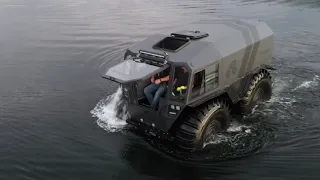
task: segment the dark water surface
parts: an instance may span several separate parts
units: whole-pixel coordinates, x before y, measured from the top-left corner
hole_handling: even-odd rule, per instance
[[[320,93],[319,88],[320,74],[320,0],[314,0],[233,0],[174,0],[151,1],[145,0],[107,0],[103,1],[67,0],[0,0],[0,179],[56,179],[181,179],[277,179],[320,179]],[[274,79],[274,95],[271,101],[259,107],[246,124],[241,121],[235,121],[227,133],[212,140],[209,145],[221,145],[223,152],[220,156],[237,159],[216,162],[211,153],[206,157],[207,161],[185,162],[173,159],[149,145],[144,139],[124,131],[126,124],[113,118],[112,106],[115,100],[105,98],[117,91],[117,85],[100,78],[99,69],[101,65],[112,65],[121,59],[125,48],[153,33],[172,28],[195,20],[206,19],[216,16],[259,19],[268,23],[275,33],[275,47],[273,63],[277,69],[272,75]]]

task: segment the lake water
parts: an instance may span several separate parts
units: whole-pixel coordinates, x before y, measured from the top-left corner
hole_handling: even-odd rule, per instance
[[[164,0],[160,1],[136,0],[107,0],[103,1],[67,0],[0,0],[0,179],[12,180],[17,179],[66,179],[70,180],[91,179],[247,179],[260,180],[271,179],[276,180],[291,179],[320,179],[320,93],[319,89],[320,73],[320,0],[314,0],[180,0]],[[270,102],[263,105],[249,118],[250,123],[235,121],[226,134],[214,140],[211,144],[222,144],[222,156],[233,159],[218,161],[211,155],[206,156],[206,161],[184,161],[173,158],[164,151],[153,146],[142,138],[126,131],[126,123],[113,118],[112,106],[115,100],[109,97],[117,91],[117,84],[104,80],[100,76],[101,65],[110,66],[121,60],[125,49],[151,34],[179,26],[196,20],[207,19],[218,16],[257,19],[264,21],[271,27],[275,34],[275,44],[273,64],[277,70],[272,73],[274,94]]]

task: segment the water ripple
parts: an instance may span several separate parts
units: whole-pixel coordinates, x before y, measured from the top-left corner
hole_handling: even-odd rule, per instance
[[[319,81],[320,73],[319,54],[320,42],[320,27],[318,21],[320,0],[227,0],[223,1],[213,0],[156,1],[140,0],[105,1],[67,0],[29,0],[1,0],[0,5],[0,26],[2,30],[0,34],[0,148],[0,162],[0,179],[87,179],[87,177],[109,179],[215,179],[257,179],[309,179],[318,177],[320,138],[319,108],[320,104]],[[100,77],[102,68],[109,67],[120,61],[126,48],[151,34],[174,29],[192,21],[212,18],[213,17],[233,17],[259,19],[267,22],[275,33],[275,42],[273,63],[277,70],[272,73],[274,94],[270,102],[263,104],[256,109],[254,114],[243,119],[236,119],[226,133],[212,138],[205,153],[195,157],[195,162],[180,161],[155,148],[141,138],[129,133],[106,133],[104,124],[97,125],[96,119],[90,112],[95,106],[105,111],[103,101],[117,87]],[[99,117],[108,122],[112,114],[105,113]]]

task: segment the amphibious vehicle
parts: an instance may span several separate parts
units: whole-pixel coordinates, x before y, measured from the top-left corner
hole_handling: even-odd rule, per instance
[[[126,121],[144,132],[151,134],[161,139],[166,138],[184,150],[193,151],[202,148],[207,138],[217,133],[224,131],[229,127],[232,113],[246,114],[251,112],[252,108],[258,103],[269,99],[272,95],[270,70],[272,69],[271,65],[274,34],[267,24],[261,21],[243,20],[228,18],[197,21],[179,29],[161,34],[154,34],[126,49],[124,60],[114,66],[109,68],[103,73],[102,77],[119,83],[123,91],[123,99],[125,100],[129,117]],[[145,87],[151,84],[152,75],[166,70],[170,79],[165,86],[166,91],[160,98],[156,108],[151,108],[144,91]],[[182,88],[174,86],[176,73],[183,66],[187,71],[187,84]]]

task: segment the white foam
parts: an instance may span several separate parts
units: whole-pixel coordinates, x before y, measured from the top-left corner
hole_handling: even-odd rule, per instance
[[[203,148],[204,147],[210,144],[218,144],[224,142],[232,141],[234,138],[238,138],[238,136],[242,136],[242,135],[251,133],[251,126],[248,126],[240,123],[236,121],[233,121],[230,126],[227,130],[227,132],[231,133],[232,132],[239,132],[239,134],[235,135],[235,136],[227,134],[216,134],[211,137],[209,141],[208,139],[206,143],[205,141]],[[243,130],[243,129],[245,129],[244,133]]]
[[[207,145],[214,144],[218,144],[224,142],[226,142],[231,138],[225,135],[217,134],[213,136],[209,141],[204,143],[203,146],[203,148],[207,146]]]
[[[315,75],[313,79],[310,81],[305,81],[303,82],[298,86],[291,91],[294,91],[301,88],[309,88],[314,87],[318,85],[319,76],[317,75]]]
[[[248,129],[251,127],[249,126],[247,126],[236,121],[233,121],[230,126],[227,130],[227,132],[238,132],[242,131],[243,128]]]
[[[280,97],[279,95],[284,89],[288,88],[288,81],[282,80],[284,79],[276,78],[275,79],[272,85],[272,96],[270,100],[267,102],[270,103],[279,102],[280,101]]]
[[[121,113],[119,118],[115,115],[117,115],[117,107],[122,103],[120,98],[122,94],[122,91],[120,87],[119,87],[115,93],[111,95],[104,99],[100,100],[96,106],[91,112],[92,116],[98,118],[97,123],[99,126],[109,132],[114,132],[121,131],[127,124],[125,120],[128,116],[128,114],[124,105],[122,108],[122,113]]]
[[[289,106],[293,104],[291,103],[297,102],[297,100],[289,94],[285,93],[286,94],[281,93],[286,89],[292,89],[289,87],[289,83],[292,83],[293,80],[291,79],[287,80],[276,78],[273,84],[273,88],[272,93],[273,93],[271,99],[267,101],[264,105],[265,105],[265,108],[267,108],[275,103],[284,104],[282,105]],[[287,95],[288,95],[288,97],[284,97]]]
[[[288,81],[283,80],[285,79],[276,78],[275,79],[272,85],[273,87],[273,93],[278,95],[279,93],[283,91],[283,89],[285,89],[289,86]],[[290,79],[289,81],[291,81]]]

